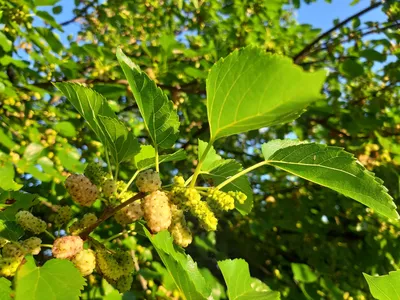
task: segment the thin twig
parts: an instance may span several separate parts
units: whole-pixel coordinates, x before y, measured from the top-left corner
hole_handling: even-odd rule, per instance
[[[302,62],[302,61],[316,44],[317,44],[323,39],[327,37],[332,33],[346,24],[352,20],[359,17],[368,12],[382,5],[384,1],[380,1],[380,2],[375,3],[368,7],[351,16],[347,18],[330,29],[326,31],[313,40],[313,41],[304,47],[293,59],[296,64],[298,64]]]
[[[93,224],[80,233],[80,237],[84,240],[86,240],[91,232],[106,220],[112,216],[118,211],[136,201],[145,197],[146,193],[139,192],[139,193],[132,197],[126,201],[113,208],[105,209],[102,216]]]
[[[147,289],[147,282],[141,274],[139,274],[140,268],[136,255],[134,250],[131,250],[131,255],[134,262],[134,266],[137,273],[138,273],[138,277],[143,290],[146,291]]]
[[[86,14],[89,9],[95,5],[95,2],[89,2],[86,6],[81,9],[79,13],[75,14],[77,15],[71,19],[64,22],[60,23],[61,26],[65,26],[70,24],[74,22],[78,19],[82,17]]]

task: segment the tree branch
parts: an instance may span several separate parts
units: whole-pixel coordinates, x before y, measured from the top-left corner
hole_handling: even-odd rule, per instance
[[[343,21],[339,23],[335,26],[328,30],[323,33],[316,38],[309,44],[302,49],[293,59],[296,64],[298,64],[302,62],[302,61],[316,44],[318,44],[321,40],[330,35],[330,34],[343,26],[353,19],[357,18],[366,13],[382,5],[384,1],[381,1],[374,4],[347,18]]]
[[[83,17],[91,7],[92,7],[96,4],[93,2],[91,2],[86,5],[86,6],[81,9],[79,13],[77,13],[75,17],[67,21],[60,23],[61,26],[66,26],[74,22],[81,17]]]
[[[97,221],[97,222],[88,227],[83,231],[81,232],[79,236],[84,240],[86,240],[91,232],[106,220],[112,216],[118,211],[136,201],[145,197],[146,193],[139,192],[139,193],[132,197],[126,201],[113,208],[105,209],[102,215]]]

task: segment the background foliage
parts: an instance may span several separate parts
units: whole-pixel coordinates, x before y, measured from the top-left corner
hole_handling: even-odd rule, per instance
[[[213,146],[223,158],[236,158],[246,167],[262,161],[261,144],[275,138],[294,137],[342,147],[355,154],[361,163],[382,178],[398,206],[400,194],[400,109],[400,62],[399,3],[395,1],[364,1],[370,6],[343,23],[336,21],[331,31],[324,33],[308,24],[299,24],[294,17],[294,9],[313,1],[184,1],[180,0],[154,1],[76,1],[75,18],[62,23],[55,21],[63,8],[54,0],[0,1],[0,188],[26,191],[37,195],[41,205],[34,207],[38,216],[51,213],[52,206],[59,203],[73,205],[64,188],[63,181],[70,172],[83,172],[85,162],[100,159],[103,149],[95,135],[72,106],[51,83],[65,81],[86,84],[106,96],[113,111],[131,128],[142,143],[147,134],[139,116],[139,109],[116,58],[118,46],[164,90],[179,111],[180,135],[174,150],[185,149],[189,159],[176,163],[180,170],[187,170],[185,177],[193,172],[198,154],[198,139],[209,140],[206,118],[205,79],[210,68],[217,60],[237,48],[251,44],[259,46],[270,52],[289,56],[306,70],[326,69],[330,72],[322,90],[327,100],[315,102],[299,119],[287,125],[262,129],[217,140]],[[251,274],[288,299],[372,299],[362,273],[383,275],[397,269],[400,263],[399,224],[391,222],[358,203],[327,189],[290,175],[271,166],[250,173],[249,179],[254,190],[253,212],[245,216],[236,211],[226,214],[215,233],[194,232],[195,241],[187,250],[209,282],[213,284],[213,297],[222,299],[236,291],[224,289],[222,277],[229,276],[229,263],[217,265],[217,260],[241,258],[248,263]],[[110,247],[123,245],[136,253],[141,276],[127,297],[180,297],[175,285],[160,261],[160,255],[143,236],[135,235],[116,240]],[[83,298],[121,299],[109,285],[92,275],[87,282]],[[382,10],[388,18],[382,22],[361,22],[362,15],[374,9]],[[160,165],[163,182],[170,182],[177,171],[173,162]],[[122,229],[111,222],[95,232],[105,240]],[[60,32],[68,33],[68,25],[75,22],[80,26],[79,34],[62,41],[59,37]],[[119,176],[127,181],[135,170],[134,163],[123,163]],[[75,206],[76,214],[86,212]]]

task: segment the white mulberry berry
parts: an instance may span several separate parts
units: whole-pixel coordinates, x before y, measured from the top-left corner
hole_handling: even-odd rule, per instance
[[[161,182],[160,178],[159,173],[149,169],[142,172],[138,175],[136,180],[136,184],[140,192],[151,192],[149,193],[159,190],[161,187]]]
[[[86,249],[81,251],[73,257],[71,261],[73,262],[83,276],[86,276],[91,275],[96,266],[96,259],[94,251],[90,249]]]
[[[52,251],[54,257],[63,259],[68,258],[70,258],[74,256],[78,253],[83,250],[83,240],[78,236],[66,236],[64,237],[58,238],[54,241]]]
[[[86,177],[84,175],[72,174],[67,178],[65,182],[65,186],[68,192],[71,196],[73,200],[83,206],[91,206],[95,202],[98,197],[98,189],[96,185],[95,185]]]
[[[142,207],[144,215],[144,219],[146,220],[148,226],[153,233],[156,233],[160,231],[168,229],[171,223],[171,210],[169,204],[169,200],[167,196],[164,192],[156,191],[146,196],[142,202]]]
[[[130,224],[142,218],[143,214],[142,208],[141,205],[141,201],[136,201],[131,204],[123,208],[117,212],[115,213],[114,217],[118,224],[125,225]]]
[[[109,197],[113,195],[116,191],[117,189],[117,185],[115,181],[111,179],[109,179],[105,181],[102,186],[102,190],[104,194],[104,196],[108,198]]]
[[[33,255],[37,255],[40,253],[41,249],[42,240],[39,238],[35,237],[31,237],[21,242],[21,246],[25,249],[27,253],[29,253]]]
[[[33,215],[28,211],[19,211],[15,216],[16,222],[25,230],[30,231],[36,234],[39,234],[45,231],[47,227],[46,222],[38,218]]]

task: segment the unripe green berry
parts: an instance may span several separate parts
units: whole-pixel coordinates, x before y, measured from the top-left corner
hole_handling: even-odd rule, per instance
[[[140,192],[151,192],[149,193],[159,190],[161,187],[161,182],[160,178],[159,173],[149,169],[142,172],[138,175],[136,180],[136,184]]]
[[[24,257],[24,256],[26,253],[25,249],[18,243],[10,242],[5,245],[2,250],[2,254],[3,258],[17,258]]]
[[[89,227],[95,223],[96,223],[98,219],[94,213],[88,213],[84,215],[81,220],[74,222],[69,228],[69,232],[72,234],[76,234],[82,231],[88,227]]]
[[[22,261],[23,257],[15,257],[11,258],[0,258],[0,277],[10,277],[14,276],[19,266]]]
[[[102,188],[103,193],[107,198],[111,196],[116,192],[117,188],[116,182],[110,178],[103,183]]]
[[[84,175],[72,174],[67,178],[65,182],[65,186],[68,192],[71,196],[74,201],[83,206],[91,206],[96,200],[98,196],[98,188],[86,177]]]
[[[57,214],[56,214],[54,222],[56,226],[61,226],[67,223],[71,219],[72,215],[72,211],[71,207],[67,206],[58,206],[57,209]]]
[[[90,249],[86,249],[81,251],[73,257],[71,261],[73,262],[83,276],[86,276],[91,275],[96,266],[96,259],[94,251]]]
[[[33,255],[37,255],[40,253],[41,249],[42,240],[39,238],[35,237],[31,237],[21,242],[21,246],[25,249],[27,253],[29,253]]]
[[[85,169],[84,174],[92,183],[98,186],[101,186],[105,180],[106,180],[108,175],[98,163],[92,162],[87,165]]]
[[[123,293],[129,291],[131,288],[133,280],[133,278],[132,274],[128,274],[130,275],[124,275],[120,277],[117,281],[115,285],[117,290],[121,293]]]
[[[164,192],[156,191],[146,196],[142,202],[142,208],[144,215],[144,219],[145,219],[150,230],[154,233],[164,230],[168,229],[171,223],[171,210],[169,204],[169,200],[167,196]]]
[[[96,250],[96,259],[98,268],[101,273],[106,278],[114,281],[118,280],[121,276],[130,274],[133,270],[134,266],[132,257],[129,252],[123,251],[118,251],[113,254],[104,249]]]
[[[47,227],[46,223],[42,220],[38,218],[33,215],[28,211],[19,211],[15,216],[16,221],[23,229],[34,233],[35,234],[39,234],[45,231]]]
[[[64,236],[66,237],[61,237],[56,239],[53,244],[52,252],[54,257],[64,259],[73,257],[83,249],[83,240],[78,236]]]

